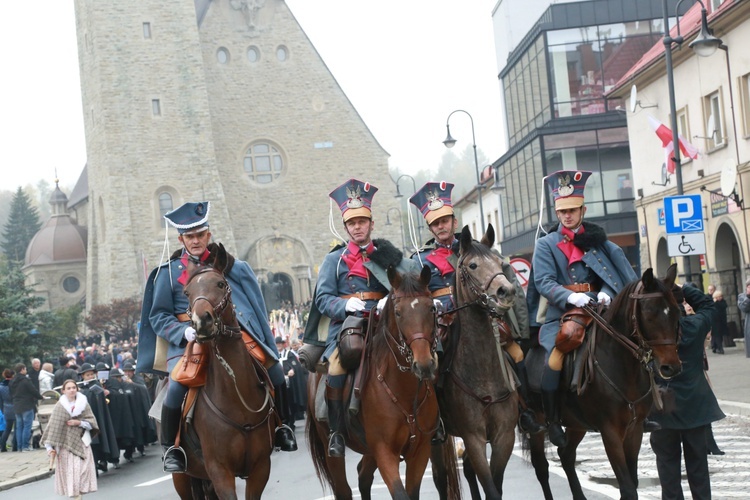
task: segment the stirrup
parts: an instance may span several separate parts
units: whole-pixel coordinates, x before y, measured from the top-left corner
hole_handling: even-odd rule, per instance
[[[187,470],[187,457],[185,451],[180,447],[172,445],[164,451],[163,460],[163,471],[167,473],[185,473]],[[170,458],[174,461],[179,462],[181,455],[182,461],[182,471],[171,471],[167,470],[166,465],[167,459]]]

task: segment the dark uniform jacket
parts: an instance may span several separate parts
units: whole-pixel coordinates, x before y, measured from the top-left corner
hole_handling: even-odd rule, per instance
[[[11,381],[9,386],[14,407],[15,414],[20,414],[35,408],[37,401],[43,398],[34,386],[32,381],[25,375],[17,373]]]
[[[711,328],[716,312],[715,303],[695,287],[682,287],[686,302],[696,311],[694,315],[680,318],[681,338],[677,347],[682,366],[682,373],[667,381],[656,378],[659,385],[667,389],[674,397],[674,406],[664,413],[654,413],[651,417],[665,429],[690,429],[700,427],[721,419],[725,416],[721,410],[705,375],[703,367],[704,344],[705,339]]]

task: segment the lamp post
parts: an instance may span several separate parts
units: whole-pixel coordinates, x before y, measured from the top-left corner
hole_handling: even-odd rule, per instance
[[[395,207],[391,207],[387,212],[386,221],[385,225],[388,226],[392,225],[390,218],[390,212],[395,211],[398,215],[398,219],[400,227],[400,231],[402,242],[402,248],[406,254],[407,251],[406,242],[404,231],[402,214],[399,208]]]
[[[449,120],[454,113],[461,112],[465,114],[469,117],[471,123],[472,137],[472,142],[474,155],[477,184],[476,187],[478,195],[481,227],[482,229],[482,235],[484,235],[486,227],[485,226],[486,223],[484,218],[482,194],[482,186],[478,161],[473,118],[470,113],[462,109],[458,109],[451,112],[446,119],[447,136],[443,143],[447,148],[451,148],[458,142],[451,136],[449,124]]]
[[[684,40],[680,33],[678,9],[683,0],[678,1],[675,9],[677,30],[677,37],[672,38],[670,34],[667,5],[667,0],[662,0],[664,32],[663,43],[665,47],[665,53],[666,71],[669,95],[669,100],[673,145],[673,157],[678,195],[684,194],[681,167],[679,136],[677,126],[677,111],[675,99],[674,80],[672,56],[672,44],[676,43],[680,47]],[[708,29],[707,20],[707,12],[705,6],[701,0],[696,0],[702,6],[701,17],[702,22],[700,34],[689,45],[698,56],[705,57],[712,55],[722,43],[720,39],[713,37]],[[690,257],[685,255],[683,265],[686,278],[689,283],[692,279]]]
[[[398,199],[402,198],[404,195],[400,191],[399,183],[401,179],[405,177],[410,179],[412,181],[413,189],[413,194],[417,191],[415,179],[411,175],[405,174],[401,174],[395,181],[397,193],[393,196]],[[417,216],[414,220],[416,225],[417,231],[417,236],[419,241],[419,245],[422,246],[422,238],[421,236],[422,226],[420,223],[420,215],[417,211]],[[407,203],[406,210],[412,210],[409,206],[409,202],[407,200],[406,205]]]

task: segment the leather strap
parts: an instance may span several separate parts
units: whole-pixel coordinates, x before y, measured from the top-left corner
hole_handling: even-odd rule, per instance
[[[452,295],[452,287],[448,286],[450,287],[446,287],[435,290],[431,292],[431,296],[434,298],[442,297],[448,295]]]
[[[387,294],[380,292],[357,292],[357,293],[341,296],[341,298],[346,299],[350,298],[355,297],[359,298],[364,301],[369,300],[379,300],[385,297]]]
[[[175,315],[179,322],[190,322],[191,320],[189,315],[185,313],[180,313]]]
[[[599,290],[597,287],[588,283],[578,283],[574,284],[568,285],[563,285],[564,288],[569,290],[573,292],[581,293],[592,292],[598,292]]]

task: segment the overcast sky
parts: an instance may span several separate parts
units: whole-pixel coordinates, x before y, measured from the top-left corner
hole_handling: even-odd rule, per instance
[[[391,154],[390,165],[407,174],[422,169],[436,169],[443,155],[446,117],[454,109],[463,109],[473,115],[477,146],[493,161],[505,151],[491,16],[496,0],[286,0],[290,8],[335,77],[380,144]],[[62,186],[73,187],[87,159],[82,117],[73,0],[3,1],[3,28],[0,32],[0,53],[3,63],[3,77],[0,81],[3,99],[0,153],[0,189],[9,190],[44,179],[53,182],[56,168]],[[458,112],[450,120],[452,134],[458,141],[455,152],[460,153],[471,141],[470,120]]]

